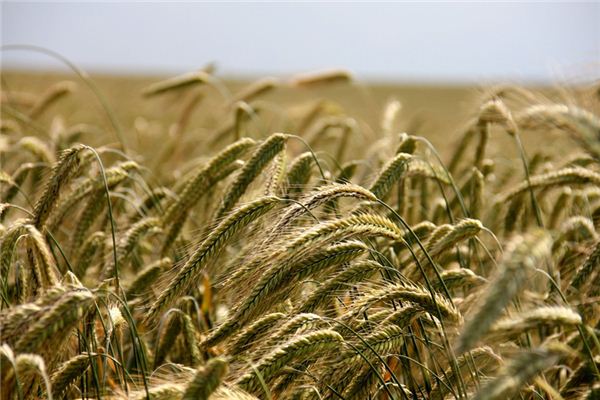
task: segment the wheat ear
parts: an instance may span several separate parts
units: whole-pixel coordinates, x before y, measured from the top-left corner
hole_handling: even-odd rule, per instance
[[[528,272],[535,267],[549,254],[551,241],[548,235],[542,231],[536,231],[525,237],[517,236],[507,247],[504,259],[498,276],[490,282],[481,301],[481,305],[471,318],[467,321],[460,334],[456,347],[456,351],[459,355],[472,348],[481,336],[485,334],[506,306],[519,291]]]
[[[307,73],[294,76],[291,80],[292,86],[301,87],[309,87],[335,83],[344,83],[351,82],[353,78],[350,72],[343,70],[328,70],[312,73]]]
[[[90,362],[94,362],[90,358],[97,356],[94,354],[89,354],[84,352],[73,357],[63,363],[50,377],[53,394],[56,398],[61,398],[71,384],[75,382],[76,379],[83,375],[89,366]]]
[[[581,266],[577,270],[574,277],[572,279],[569,286],[577,290],[579,290],[584,284],[590,280],[589,278],[598,267],[600,264],[600,240],[593,245],[589,254]]]
[[[531,176],[530,183],[526,182],[521,183],[508,192],[501,196],[500,201],[505,202],[529,190],[540,188],[548,188],[567,185],[579,185],[592,184],[600,187],[600,175],[594,171],[579,167],[573,167],[571,168],[566,168],[553,172]]]
[[[86,148],[83,146],[79,145],[64,151],[55,165],[52,170],[51,176],[40,198],[35,205],[33,213],[33,224],[39,231],[43,226],[51,210],[58,200],[61,189],[77,171],[77,167],[79,163],[78,154]]]
[[[74,82],[68,81],[62,81],[64,82],[59,82],[51,86],[39,99],[33,106],[29,113],[30,118],[34,119],[40,116],[49,106],[57,101],[61,98],[75,91],[76,85]]]
[[[94,297],[88,290],[78,290],[66,293],[42,318],[34,322],[32,326],[27,329],[15,344],[15,350],[19,352],[28,351],[39,351],[42,346],[46,346],[47,349],[53,348],[49,345],[52,340],[61,343],[69,337],[59,330],[67,331],[77,323],[86,309],[90,306]]]
[[[287,184],[286,189],[286,197],[290,197],[293,198],[301,192],[310,179],[312,170],[313,162],[314,159],[312,153],[306,152],[293,159],[290,165],[286,177]]]
[[[524,353],[507,365],[498,377],[484,385],[474,396],[472,400],[488,400],[505,399],[510,397],[526,382],[556,363],[557,361],[566,356],[569,352],[564,346],[557,343],[550,343],[542,348]]]
[[[495,337],[512,337],[538,327],[551,327],[555,326],[564,328],[575,327],[582,323],[582,319],[580,315],[569,308],[556,306],[549,306],[545,307],[541,307],[504,319],[497,321],[490,329],[490,334]]]
[[[260,339],[274,326],[286,317],[286,315],[276,311],[275,313],[267,314],[255,321],[231,340],[231,344],[229,346],[228,354],[232,356],[238,355],[253,345],[256,341]]]
[[[170,282],[168,286],[154,303],[147,315],[147,320],[155,318],[163,309],[171,304],[173,300],[186,291],[189,286],[197,277],[207,263],[209,259],[216,255],[223,247],[228,240],[237,232],[249,224],[275,207],[281,201],[276,197],[264,197],[240,207],[232,213],[217,226],[201,244],[178,272],[175,278]]]
[[[182,400],[208,400],[212,393],[218,388],[228,369],[227,366],[227,361],[222,357],[210,359],[207,364],[199,368],[193,378],[188,384],[182,397]]]
[[[305,360],[310,357],[318,356],[318,354],[333,349],[343,343],[343,339],[339,333],[328,330],[321,330],[296,337],[267,355],[255,366],[254,371],[244,375],[236,382],[238,386],[252,393],[256,393],[260,388],[258,375],[268,384],[274,377],[276,373],[293,360],[299,358]]]
[[[221,205],[216,214],[216,219],[223,217],[237,202],[252,182],[270,161],[280,152],[284,149],[288,136],[280,133],[275,133],[265,140],[256,150],[248,161],[244,165],[235,180],[228,189],[223,198]]]
[[[177,90],[196,85],[210,83],[215,79],[210,74],[205,71],[200,70],[166,79],[162,81],[154,83],[143,89],[142,94],[147,97],[149,97],[165,93],[171,91]]]

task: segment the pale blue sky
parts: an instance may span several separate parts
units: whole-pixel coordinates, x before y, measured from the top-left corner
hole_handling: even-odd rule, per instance
[[[600,78],[600,2],[530,2],[496,3],[487,2],[437,3],[275,3],[85,2],[3,2],[2,6],[2,44],[34,44],[57,51],[88,71],[113,72],[179,73],[198,68],[211,61],[216,61],[222,75],[261,76],[267,74],[284,75],[302,71],[336,67],[347,68],[363,79],[432,82],[467,82],[516,81],[558,82],[565,79]],[[2,54],[4,67],[58,68],[59,63],[42,55],[5,50]]]

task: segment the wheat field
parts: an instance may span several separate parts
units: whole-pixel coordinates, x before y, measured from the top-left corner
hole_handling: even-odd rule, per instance
[[[358,83],[346,70],[302,75],[286,79],[265,78],[248,84],[226,82],[209,67],[167,79],[120,80],[101,85],[83,73],[67,79],[15,72],[3,74],[0,149],[0,399],[68,398],[147,399],[600,399],[600,86],[532,90],[508,85],[469,91],[414,91],[413,103]]]

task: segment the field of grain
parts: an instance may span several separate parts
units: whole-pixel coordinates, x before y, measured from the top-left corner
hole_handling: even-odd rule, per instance
[[[145,399],[600,399],[600,87],[571,88],[366,86],[344,71],[247,82],[223,80],[209,67],[173,78],[113,78],[8,71],[2,74],[0,165],[0,399],[70,398]]]

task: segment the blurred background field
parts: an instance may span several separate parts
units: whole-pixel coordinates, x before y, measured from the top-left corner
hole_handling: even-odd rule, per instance
[[[437,141],[440,134],[447,135],[461,126],[472,112],[484,90],[480,88],[461,85],[408,85],[380,84],[372,85],[362,82],[344,83],[329,85],[319,88],[299,89],[286,86],[282,78],[282,86],[260,98],[260,102],[270,103],[270,107],[295,107],[298,112],[321,99],[328,99],[339,107],[339,113],[343,112],[372,127],[377,127],[381,119],[381,114],[386,102],[395,99],[402,103],[400,123],[405,130],[417,130]],[[191,136],[202,136],[204,129],[218,129],[217,116],[211,119],[211,115],[224,110],[215,110],[221,100],[214,87],[188,91],[183,90],[176,93],[149,99],[143,97],[142,90],[153,83],[166,78],[166,76],[127,76],[94,74],[92,78],[107,99],[126,130],[135,129],[136,119],[139,126],[142,120],[156,125],[156,129],[168,129],[169,124],[178,119],[183,103],[199,91],[203,96],[191,117],[188,130]],[[82,122],[105,126],[104,115],[95,107],[81,107],[81,104],[94,104],[94,94],[81,83],[75,75],[38,72],[13,71],[3,73],[4,87],[16,97],[22,94],[32,100],[54,84],[67,80],[75,82],[77,86],[76,92],[64,98],[39,119],[46,124],[57,111],[65,118],[65,122]],[[223,82],[233,95],[252,81],[229,80]],[[258,135],[268,135],[267,131],[259,132],[261,127],[259,123],[251,129]],[[277,127],[283,130],[292,128],[282,121]]]
[[[430,140],[444,158],[449,156],[451,148],[458,142],[465,127],[477,113],[483,98],[493,89],[500,86],[481,86],[462,84],[373,84],[357,81],[336,83],[308,89],[293,87],[288,76],[280,76],[277,87],[249,103],[257,112],[255,116],[244,123],[244,134],[256,138],[263,138],[274,132],[305,134],[319,128],[320,120],[329,116],[345,117],[350,116],[357,129],[350,142],[351,148],[360,149],[374,142],[381,134],[381,123],[386,105],[393,101],[399,102],[401,108],[394,120],[394,131],[423,136]],[[189,159],[206,154],[218,135],[222,135],[221,144],[232,142],[234,133],[223,134],[223,130],[231,126],[235,112],[221,93],[213,87],[203,85],[150,98],[143,97],[143,89],[168,76],[101,74],[95,73],[90,78],[106,100],[123,132],[126,145],[148,160],[156,156],[168,141],[179,143],[175,158]],[[3,114],[13,110],[22,113],[52,87],[63,82],[70,82],[72,91],[49,106],[27,129],[47,137],[51,130],[72,128],[84,124],[89,128],[82,135],[80,140],[95,146],[111,144],[116,145],[117,137],[105,110],[92,90],[74,74],[52,72],[8,70],[3,73]],[[590,89],[586,87],[568,87],[529,85],[529,89],[536,95],[536,101],[549,102],[585,103],[590,97]],[[549,155],[572,147],[572,142],[564,135],[549,130],[526,133],[523,138],[526,148],[535,154],[541,150]],[[517,156],[510,139],[504,134],[500,133],[494,136],[494,145],[490,154],[510,164]],[[232,98],[253,81],[224,79],[225,95]],[[517,96],[513,102],[507,98],[508,103],[516,109],[527,105],[528,100]],[[185,124],[175,138],[173,129],[185,114]],[[333,127],[328,134],[333,144],[339,133]],[[306,126],[297,124],[306,117]],[[315,116],[309,114],[323,106]]]

